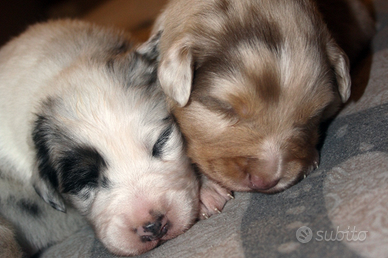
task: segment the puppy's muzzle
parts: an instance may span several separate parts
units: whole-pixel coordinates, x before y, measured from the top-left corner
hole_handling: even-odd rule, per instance
[[[249,183],[249,187],[253,190],[258,190],[256,191],[264,190],[268,190],[274,187],[279,183],[280,179],[270,179],[268,180],[262,177],[256,175],[248,174]]]
[[[265,193],[274,193],[282,191],[302,180],[315,169],[318,167],[319,159],[318,151],[314,150],[312,154],[307,157],[296,159],[297,158],[289,159],[284,156],[266,158],[248,157],[237,157],[222,160],[232,175],[242,175],[244,176],[234,181],[239,181],[239,189],[246,191],[253,191]]]
[[[263,159],[248,157],[240,157],[234,159],[235,165],[239,171],[246,175],[242,183],[251,190],[261,192],[265,192],[270,190],[276,187],[282,178],[280,170],[282,165],[280,160],[275,158],[267,159]]]

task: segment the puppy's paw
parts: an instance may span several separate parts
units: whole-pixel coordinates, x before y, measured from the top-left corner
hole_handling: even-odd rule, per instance
[[[217,183],[211,180],[204,176],[202,178],[202,185],[200,191],[200,206],[199,219],[206,219],[215,214],[221,213],[222,210],[227,201],[234,198],[231,191],[223,187]]]

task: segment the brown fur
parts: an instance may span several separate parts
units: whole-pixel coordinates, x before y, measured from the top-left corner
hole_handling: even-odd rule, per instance
[[[15,258],[20,258],[24,255],[23,254],[20,247],[15,238],[15,235],[14,230],[10,223],[0,216],[0,257]]]
[[[337,38],[333,38],[324,22],[331,17],[321,15],[320,10],[332,15],[340,12],[330,12],[331,1],[318,1],[319,10],[315,2],[310,0],[175,0],[169,4],[156,23],[154,33],[163,30],[160,46],[161,58],[158,75],[163,89],[172,99],[171,106],[188,143],[188,154],[204,174],[231,190],[246,191],[254,190],[269,193],[281,191],[292,185],[309,173],[318,165],[319,158],[316,148],[319,136],[319,122],[334,114],[341,102],[346,102],[350,94],[349,59],[337,42],[344,48],[353,60],[367,44],[373,33],[373,21],[360,1],[337,0],[335,7],[347,8],[349,19],[337,25],[339,30],[333,33]],[[353,42],[347,43],[350,37]],[[329,23],[335,29],[335,24]]]

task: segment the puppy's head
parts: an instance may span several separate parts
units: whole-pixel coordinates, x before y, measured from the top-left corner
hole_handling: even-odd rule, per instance
[[[173,105],[174,113],[188,142],[188,154],[203,172],[230,189],[240,191],[258,191],[268,193],[278,192],[292,185],[309,173],[318,165],[319,158],[316,146],[319,137],[318,126],[322,119],[334,113],[341,101],[345,102],[350,96],[350,79],[347,57],[332,39],[320,17],[313,6],[299,6],[291,0],[288,7],[267,1],[258,7],[255,1],[244,1],[237,3],[221,4],[207,7],[201,14],[197,14],[183,32],[176,37],[170,36],[174,32],[168,27],[163,28],[168,37],[175,39],[167,46],[163,44],[160,65],[158,73],[163,90],[174,100]],[[204,23],[218,25],[205,27]]]
[[[167,108],[164,94],[156,85],[156,64],[150,59],[154,55],[143,48],[141,52],[130,52],[100,62],[99,60],[80,60],[78,65],[74,65],[61,73],[50,83],[56,83],[55,92],[50,92],[48,97],[40,104],[34,124],[33,139],[36,151],[36,169],[33,179],[34,187],[41,197],[56,209],[64,211],[67,204],[75,206],[89,221],[94,228],[98,237],[109,250],[120,255],[135,255],[149,250],[162,241],[172,238],[182,233],[190,227],[197,215],[198,203],[198,187],[196,177],[184,152],[182,137]]]

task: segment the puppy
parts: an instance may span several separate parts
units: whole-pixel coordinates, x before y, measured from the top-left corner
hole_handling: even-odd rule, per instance
[[[32,26],[26,32],[3,47],[0,52],[0,185],[0,212],[7,220],[13,223],[24,248],[32,253],[66,237],[85,224],[81,221],[86,218],[103,244],[112,252],[119,255],[133,255],[142,253],[153,248],[163,241],[173,238],[187,230],[198,216],[198,185],[197,178],[184,151],[182,137],[167,108],[165,95],[157,85],[156,74],[156,46],[158,37],[152,39],[138,50],[133,50],[127,36],[117,32],[78,21],[60,20]],[[41,201],[36,192],[45,202]]]
[[[349,72],[350,63],[346,53],[354,60],[367,45],[374,32],[374,24],[365,4],[356,0],[315,1],[305,0],[172,0],[157,20],[152,33],[162,32],[160,44],[160,61],[158,75],[162,88],[171,100],[170,106],[188,143],[188,155],[203,173],[222,186],[235,191],[256,191],[264,193],[275,193],[290,187],[310,173],[319,164],[319,156],[316,147],[319,136],[318,128],[321,121],[335,114],[341,102],[346,102],[350,95],[351,82]],[[327,22],[333,30],[329,32]]]

